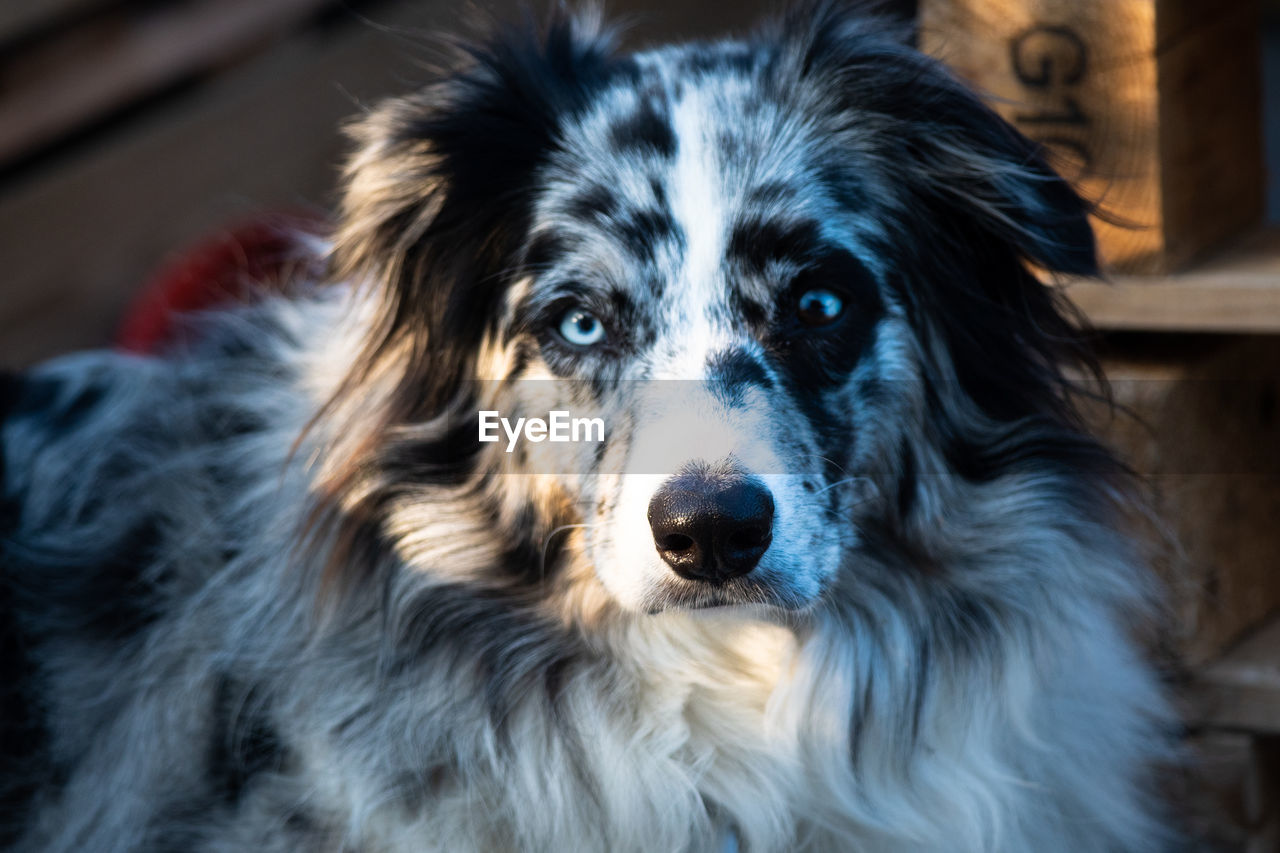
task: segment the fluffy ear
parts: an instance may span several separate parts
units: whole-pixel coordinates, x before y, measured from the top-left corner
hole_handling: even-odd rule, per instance
[[[544,28],[501,29],[478,45],[461,45],[455,65],[415,95],[388,101],[351,126],[356,149],[346,165],[340,224],[334,237],[331,276],[370,290],[377,311],[363,350],[323,414],[337,419],[328,465],[320,472],[308,530],[326,554],[321,569],[326,588],[348,578],[349,568],[376,566],[385,548],[380,530],[383,513],[406,469],[446,478],[460,476],[476,446],[473,434],[454,442],[468,419],[447,417],[454,407],[464,406],[482,341],[497,319],[507,287],[519,274],[519,252],[529,229],[537,170],[555,147],[564,117],[584,107],[594,91],[628,66],[613,58],[611,39],[588,22],[561,14]],[[427,438],[398,426],[427,424],[450,432]]]
[[[1097,277],[1099,270],[1094,233],[1088,218],[1091,208],[1045,161],[1040,150],[939,66],[918,79],[919,118],[903,129],[903,161],[915,172],[909,180],[911,202],[902,227],[915,226],[922,248],[901,265],[913,275],[911,301],[918,317],[924,318],[942,339],[955,373],[970,398],[990,417],[1005,421],[1048,416],[1072,422],[1077,420],[1071,400],[1080,387],[1063,380],[1062,368],[1070,366],[1099,381],[1102,374],[1082,332],[1084,320],[1059,289],[1040,280],[1044,274]]]
[[[589,22],[559,14],[540,34],[532,27],[499,31],[482,44],[461,47],[458,67],[415,95],[388,101],[353,126],[351,133],[357,147],[345,170],[345,191],[333,253],[335,275],[377,289],[380,319],[360,367],[371,371],[387,353],[409,354],[413,397],[425,412],[444,404],[464,375],[514,273],[517,251],[528,229],[535,173],[555,144],[562,119],[584,105],[592,92],[618,70],[610,37]]]
[[[914,180],[914,191],[930,203],[963,213],[1034,264],[1048,270],[1076,275],[1095,275],[1098,271],[1094,238],[1088,218],[1091,209],[1046,162],[1039,148],[996,114],[940,63],[910,48],[911,28],[883,16],[868,15],[886,3],[821,2],[803,7],[788,19],[786,41],[801,75],[834,95],[852,136],[870,127],[876,133],[882,154]]]
[[[1094,237],[1088,218],[1090,207],[1046,163],[1039,149],[995,113],[938,62],[911,49],[900,28],[836,2],[811,6],[787,24],[784,60],[806,90],[819,93],[826,105],[833,143],[849,153],[844,170],[873,169],[883,188],[876,194],[888,239],[882,249],[902,276],[903,297],[923,328],[934,329],[968,394],[989,416],[1003,420],[1068,411],[1059,366],[1065,363],[1091,365],[1069,307],[1032,272],[1032,267],[1059,274],[1092,276],[1099,274]]]
[[[1094,232],[1088,218],[1092,208],[1046,163],[1042,150],[987,107],[965,87],[947,75],[940,80],[924,126],[910,143],[919,193],[931,202],[930,207],[954,212],[956,216],[967,217],[995,241],[1015,250],[1023,259],[1049,272],[1082,276],[1097,276],[1099,271]]]

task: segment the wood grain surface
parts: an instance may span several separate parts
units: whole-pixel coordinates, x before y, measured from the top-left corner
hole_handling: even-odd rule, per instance
[[[1047,146],[1056,164],[1105,214],[1095,220],[1105,260],[1119,273],[1157,273],[1179,269],[1218,247],[1223,241],[1258,222],[1262,210],[1264,179],[1260,109],[1260,28],[1258,0],[1221,0],[1212,4],[1194,0],[922,0],[920,43],[993,99],[993,106],[1027,135]]]

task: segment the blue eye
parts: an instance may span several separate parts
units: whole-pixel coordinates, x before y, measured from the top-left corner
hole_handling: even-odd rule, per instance
[[[823,289],[814,289],[805,292],[801,295],[797,303],[797,315],[804,324],[810,326],[822,326],[829,325],[839,319],[844,309],[843,300],[833,292]]]
[[[571,308],[562,317],[558,327],[559,334],[570,344],[580,347],[588,347],[603,341],[605,337],[605,329],[603,324],[597,317],[582,308]]]

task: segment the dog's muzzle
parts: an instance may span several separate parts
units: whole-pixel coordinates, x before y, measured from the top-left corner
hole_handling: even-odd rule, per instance
[[[774,513],[774,499],[764,484],[737,468],[715,470],[704,467],[683,472],[665,482],[651,498],[647,514],[656,547],[661,557],[677,574],[686,579],[718,584],[752,572],[771,544]]]

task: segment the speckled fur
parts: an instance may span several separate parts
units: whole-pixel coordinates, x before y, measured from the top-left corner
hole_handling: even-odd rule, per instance
[[[591,20],[556,20],[543,35],[497,35],[419,93],[384,104],[356,123],[340,226],[323,252],[330,270],[285,296],[197,320],[199,343],[157,359],[96,352],[55,360],[3,384],[0,623],[8,677],[0,837],[16,851],[285,851],[562,850],[1157,851],[1174,845],[1150,788],[1153,768],[1170,757],[1166,700],[1129,633],[1152,615],[1150,577],[1114,520],[1127,498],[1123,473],[1079,427],[1059,367],[1082,357],[1054,296],[1026,270],[1096,273],[1086,208],[1018,135],[885,22],[833,5],[809,7],[750,39],[668,47],[626,57]],[[775,542],[748,583],[712,592],[670,575],[654,552],[642,509],[656,484],[687,461],[731,453],[767,481],[779,506]],[[542,445],[519,455],[473,441],[476,408],[523,412],[591,405],[612,425],[605,448]],[[823,338],[788,325],[796,281],[842,292],[850,315]],[[591,306],[611,329],[608,347],[571,351],[552,333],[566,298]]]

